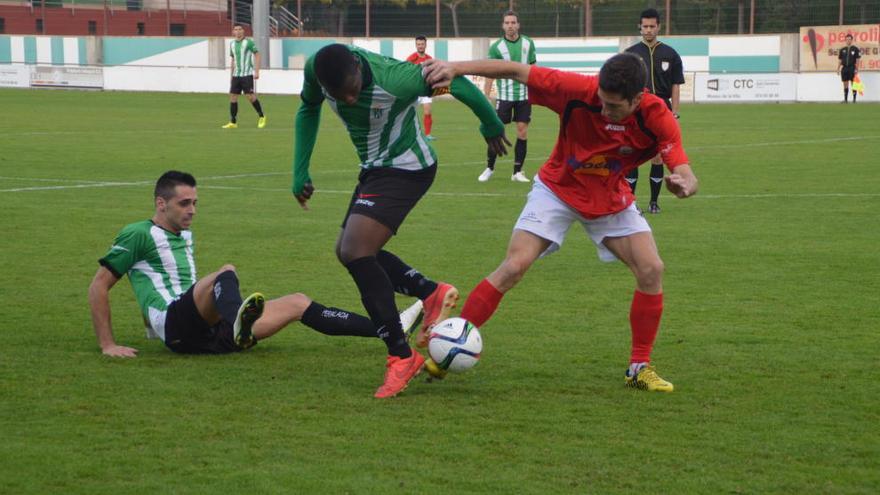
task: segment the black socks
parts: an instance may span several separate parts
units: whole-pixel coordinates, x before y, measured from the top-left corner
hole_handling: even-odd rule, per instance
[[[367,256],[351,261],[345,265],[358,287],[363,305],[367,311],[379,337],[383,340],[388,348],[389,354],[403,358],[409,358],[412,352],[405,338],[394,299],[394,289],[388,275],[379,264],[375,256]]]
[[[395,255],[382,249],[377,255],[376,258],[379,264],[388,276],[393,286],[395,292],[402,294],[416,297],[424,301],[429,296],[437,289],[437,284],[424,276],[417,270],[409,266]]]
[[[217,276],[213,285],[213,291],[215,306],[222,319],[230,324],[234,324],[237,318],[238,311],[243,301],[240,294],[239,282],[234,271],[227,270]]]

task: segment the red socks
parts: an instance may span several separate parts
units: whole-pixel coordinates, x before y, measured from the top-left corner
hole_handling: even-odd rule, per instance
[[[471,293],[464,304],[461,314],[461,317],[467,320],[479,328],[491,317],[496,310],[504,294],[496,289],[487,279],[483,279]]]
[[[432,124],[432,115],[428,114],[429,115],[424,115],[424,124],[425,132],[426,136],[431,134]]]
[[[663,308],[663,294],[649,295],[636,290],[632,302],[630,316],[632,338],[631,363],[650,362],[650,355],[658,330]]]

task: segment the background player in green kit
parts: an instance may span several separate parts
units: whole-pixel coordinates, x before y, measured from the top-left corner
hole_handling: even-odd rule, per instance
[[[527,151],[527,140],[528,128],[531,118],[531,105],[528,100],[528,86],[512,79],[497,79],[495,108],[500,120],[505,124],[516,121],[517,139],[514,148],[514,161],[512,181],[519,182],[530,182],[522,170]],[[507,11],[503,16],[502,29],[505,35],[490,46],[488,58],[518,62],[531,65],[536,63],[535,45],[531,38],[519,33],[520,25],[517,12]],[[487,167],[477,179],[481,182],[487,182],[493,174],[497,156],[490,147],[487,152]],[[487,95],[493,80],[487,78],[484,86]]]
[[[417,110],[419,96],[438,94],[425,83],[420,66],[392,59],[354,47],[334,43],[321,49],[306,62],[300,108],[296,118],[292,192],[305,210],[314,190],[309,173],[310,160],[318,132],[321,104],[325,101],[343,121],[360,159],[360,175],[336,244],[337,259],[347,268],[358,287],[363,304],[388,349],[385,380],[374,396],[380,398],[392,397],[403,390],[424,365],[424,358],[410,348],[401,326],[394,300],[395,291],[422,299],[425,311],[422,330],[416,340],[417,345],[424,346],[427,340],[425,332],[434,322],[446,318],[458,299],[458,291],[450,284],[433,282],[383,248],[433,182],[437,169],[437,159],[420,126]],[[447,91],[472,109],[481,121],[480,131],[491,148],[501,155],[506,152],[503,126],[483,94],[465,78],[456,78]]]
[[[127,273],[142,313],[148,338],[159,338],[174,352],[195,354],[206,353],[217,354],[235,352],[251,347],[259,340],[270,337],[290,323],[300,321],[323,334],[377,337],[376,329],[368,318],[335,308],[327,308],[299,293],[267,301],[257,292],[242,301],[235,266],[225,265],[218,271],[197,280],[193,234],[189,229],[194,217],[198,200],[195,180],[191,174],[170,170],[161,176],[155,186],[155,213],[151,219],[129,224],[119,233],[108,253],[99,260],[100,266],[89,288],[89,300],[95,333],[103,354],[118,357],[135,357],[137,349],[116,344],[112,331],[109,290]],[[403,326],[412,327],[422,309],[420,301],[400,315]]]
[[[266,124],[266,118],[255,92],[255,81],[259,79],[261,56],[254,41],[245,37],[245,32],[242,25],[236,24],[233,29],[233,35],[235,39],[230,45],[231,80],[230,87],[230,122],[222,126],[222,128],[229,129],[237,128],[238,98],[240,94],[244,93],[253,106],[258,115],[258,128],[264,128]]]

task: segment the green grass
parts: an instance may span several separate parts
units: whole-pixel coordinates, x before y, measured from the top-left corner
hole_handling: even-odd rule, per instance
[[[133,361],[101,357],[91,329],[85,291],[101,257],[122,225],[152,215],[152,181],[168,168],[189,170],[199,178],[200,206],[194,227],[202,275],[229,261],[238,265],[244,291],[261,290],[271,297],[300,290],[325,303],[362,312],[356,288],[331,249],[357,176],[355,154],[337,119],[327,110],[311,168],[318,191],[308,212],[301,211],[289,192],[292,125],[297,98],[262,96],[270,127],[258,132],[250,105],[242,104],[239,130],[222,131],[227,109],[225,96],[4,90],[0,92],[0,251],[3,259],[0,319],[0,484],[4,493],[852,493],[876,493],[880,487],[880,442],[877,365],[880,283],[877,158],[880,147],[876,105],[699,105],[682,109],[685,145],[701,183],[700,195],[683,202],[663,193],[661,215],[649,217],[667,268],[665,313],[654,357],[662,375],[677,385],[673,395],[643,394],[622,387],[629,346],[628,311],[634,281],[623,265],[599,263],[593,246],[575,226],[561,251],[537,264],[483,329],[485,353],[475,370],[438,383],[417,382],[394,401],[371,398],[383,375],[384,348],[380,341],[325,337],[297,324],[249,352],[228,356],[179,356],[146,339],[127,281],[112,292],[116,341],[141,350]],[[455,283],[465,294],[499,263],[529,186],[508,181],[509,160],[489,184],[476,183],[485,152],[473,117],[456,102],[435,103],[435,134],[441,169],[435,184],[388,247],[431,277]],[[551,150],[557,133],[555,115],[538,108],[530,132],[527,172],[532,174]]]

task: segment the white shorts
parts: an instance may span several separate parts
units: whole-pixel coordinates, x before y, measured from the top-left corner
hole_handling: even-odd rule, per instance
[[[431,104],[432,102],[432,98],[430,97],[418,97],[418,103],[421,104]]]
[[[525,206],[513,230],[527,231],[551,242],[550,246],[540,256],[546,256],[560,249],[566,234],[573,222],[580,222],[589,237],[597,247],[599,259],[605,262],[612,262],[618,259],[602,242],[606,237],[623,237],[642,232],[651,232],[650,226],[633,203],[627,208],[617,213],[588,220],[562,201],[548,187],[544,185],[536,175]]]

